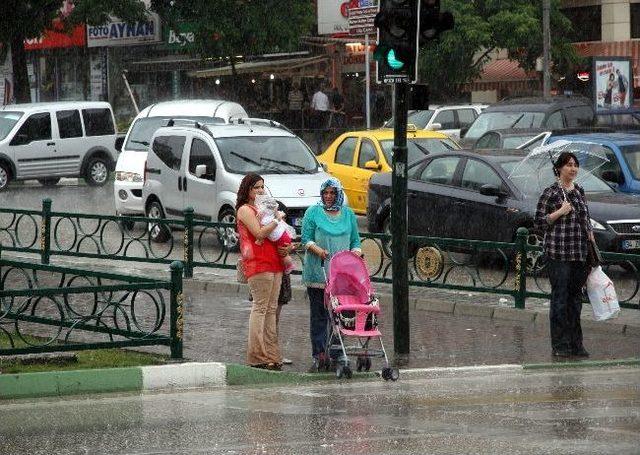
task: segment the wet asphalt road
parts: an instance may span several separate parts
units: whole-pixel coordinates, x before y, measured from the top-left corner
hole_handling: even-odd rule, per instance
[[[379,380],[261,388],[238,387],[216,390],[144,395],[122,395],[7,402],[0,404],[2,427],[0,434],[0,452],[5,455],[40,454],[271,454],[278,455],[301,454],[496,454],[637,454],[640,449],[640,369],[631,367],[622,368],[558,371],[441,373],[418,379],[403,379],[393,384]]]

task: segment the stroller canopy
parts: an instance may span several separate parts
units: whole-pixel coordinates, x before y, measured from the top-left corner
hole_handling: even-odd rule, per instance
[[[357,296],[360,303],[365,303],[369,301],[370,297],[373,293],[369,276],[369,272],[363,259],[358,255],[350,251],[342,251],[337,253],[331,258],[329,270],[329,274],[326,291],[333,295],[350,295]]]

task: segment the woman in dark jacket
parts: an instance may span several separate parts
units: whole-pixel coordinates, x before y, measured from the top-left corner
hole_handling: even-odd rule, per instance
[[[559,180],[544,190],[538,202],[535,220],[536,228],[544,233],[544,252],[547,258],[548,273],[552,290],[550,306],[550,331],[552,350],[552,355],[558,357],[568,357],[573,356],[586,357],[590,356],[583,346],[583,340],[580,322],[582,288],[586,280],[587,272],[586,262],[588,251],[588,242],[594,239],[584,189],[574,182],[579,169],[579,164],[575,154],[568,152],[562,152],[554,164],[554,170]]]

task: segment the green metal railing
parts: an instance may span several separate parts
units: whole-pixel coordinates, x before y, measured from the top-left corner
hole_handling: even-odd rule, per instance
[[[204,268],[235,269],[237,257],[234,246],[238,243],[233,224],[195,220],[192,208],[185,209],[183,218],[174,220],[51,211],[51,200],[45,199],[41,210],[29,210],[0,208],[0,243],[6,251],[39,254],[42,264],[48,264],[52,256],[80,257],[104,260],[168,264],[176,260],[183,261],[185,278],[193,277],[194,270]],[[516,308],[525,308],[527,298],[548,298],[550,289],[541,257],[541,246],[529,243],[530,235],[525,228],[520,228],[513,243],[431,237],[409,236],[410,250],[418,251],[410,260],[410,273],[409,286],[498,294],[513,297]],[[640,290],[640,255],[603,252],[604,268],[616,285],[621,306],[638,309]],[[388,253],[389,235],[362,232],[361,237],[372,281],[380,283],[391,283],[391,262]],[[155,243],[149,234],[154,226],[182,230],[182,236],[169,235],[165,243]],[[297,254],[298,270],[302,270],[302,257]]]
[[[170,348],[171,358],[182,358],[183,305],[182,288],[182,264],[176,261],[170,265],[171,280],[159,280],[77,268],[63,267],[10,260],[3,257],[0,247],[0,338],[4,338],[8,347],[0,347],[0,355],[9,355],[46,352],[158,345],[164,345]],[[169,302],[169,318],[167,319],[167,302]]]

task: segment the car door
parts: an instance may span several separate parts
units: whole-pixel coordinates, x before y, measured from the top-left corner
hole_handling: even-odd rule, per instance
[[[425,165],[418,168],[408,182],[408,205],[409,209],[408,226],[409,233],[413,235],[444,237],[455,237],[458,223],[464,223],[464,219],[458,219],[462,216],[457,213],[456,196],[459,191],[456,184],[456,172],[460,162],[460,157],[456,156],[434,157]]]
[[[430,124],[440,124],[440,128],[437,130],[450,136],[459,137],[460,128],[456,126],[455,113],[455,109],[443,109],[434,116]]]
[[[513,240],[515,215],[519,212],[515,206],[515,202],[507,185],[499,174],[486,162],[473,158],[468,158],[464,164],[461,177],[461,198],[463,202],[464,214],[466,222],[464,228],[459,231],[460,238],[479,240],[509,242]],[[480,188],[484,185],[491,185],[500,189],[506,194],[502,197],[480,195]]]
[[[213,201],[217,192],[217,185],[216,181],[217,167],[214,154],[211,148],[203,138],[194,136],[190,138],[188,146],[185,150],[186,162],[185,166],[183,166],[186,171],[183,177],[182,187],[184,195],[183,203],[185,208],[191,206],[194,210],[194,218],[209,221],[216,221],[214,216],[217,206]],[[196,175],[196,166],[201,165],[206,166],[206,174],[199,176]]]
[[[345,138],[337,148],[332,162],[328,166],[328,171],[341,182],[351,206],[351,201],[356,199],[357,182],[354,178],[354,165],[356,150],[359,144],[359,137],[355,136],[350,136]]]
[[[81,161],[87,148],[86,139],[83,135],[83,129],[79,110],[74,109],[72,110],[63,110],[55,112],[55,123],[58,132],[56,141],[57,159],[57,169],[61,171],[61,175],[79,175]]]
[[[183,184],[184,171],[183,154],[186,144],[186,135],[168,135],[164,136],[157,136],[153,141],[152,148],[154,153],[160,160],[159,169],[152,169],[161,189],[159,192],[160,201],[167,216],[179,218],[183,216],[184,199]]]
[[[353,168],[352,177],[354,181],[353,188],[353,197],[349,196],[349,204],[356,213],[361,214],[366,214],[367,204],[367,196],[370,178],[377,170],[366,169],[365,164],[372,161],[380,165],[380,153],[374,143],[369,138],[362,138],[360,144],[357,155],[357,166]]]
[[[18,179],[45,177],[55,175],[57,150],[55,141],[52,137],[52,129],[51,116],[50,112],[41,112],[31,114],[24,122],[16,132],[10,142],[10,148],[13,160],[16,165]]]

